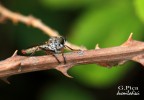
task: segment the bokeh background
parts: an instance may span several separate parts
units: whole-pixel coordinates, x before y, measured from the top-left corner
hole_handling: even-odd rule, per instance
[[[103,48],[121,45],[125,41],[126,41],[131,32],[133,32],[133,38],[137,40],[144,40],[144,0],[1,0],[0,2],[5,6],[11,10],[26,15],[32,15],[42,20],[43,22],[59,32],[59,33],[67,38],[67,40],[71,42],[80,46],[84,46],[90,49],[94,49],[96,44],[99,43],[100,47]],[[75,78],[70,79],[66,77],[59,72],[55,70],[50,70],[27,73],[13,76],[9,77],[10,85],[7,84],[0,80],[0,100],[104,100],[108,99],[113,100],[122,100],[137,100],[141,96],[144,95],[143,88],[144,90],[144,67],[137,63],[133,62],[128,62],[125,64],[120,66],[114,67],[110,69],[99,66],[95,64],[87,65],[76,66],[72,68],[67,72]],[[6,59],[7,57],[11,56],[16,49],[18,49],[21,56],[20,50],[46,41],[49,37],[39,30],[32,27],[27,26],[21,23],[14,25],[10,20],[5,23],[0,24],[0,60]],[[127,86],[131,86],[138,87],[140,92],[140,96],[118,96],[116,94],[120,85]],[[39,53],[35,55],[42,55]]]

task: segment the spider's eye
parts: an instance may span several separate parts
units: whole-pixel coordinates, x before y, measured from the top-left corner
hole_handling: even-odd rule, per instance
[[[65,39],[64,37],[60,37],[59,40],[60,43],[63,44],[64,44],[66,40]]]

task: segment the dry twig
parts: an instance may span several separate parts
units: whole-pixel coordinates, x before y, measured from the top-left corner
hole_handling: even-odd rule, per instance
[[[131,60],[141,63],[144,67],[144,42],[137,41],[132,39],[132,34],[131,34],[126,42],[120,46],[109,48],[104,48],[102,49],[97,46],[99,45],[97,45],[95,50],[85,50],[83,51],[66,53],[64,54],[67,62],[66,64],[63,63],[59,64],[56,59],[52,56],[51,55],[41,56],[35,56],[31,57],[21,56],[17,55],[17,51],[14,53],[12,57],[5,59],[7,60],[0,61],[0,77],[7,77],[12,75],[17,74],[35,71],[42,70],[52,69],[56,69],[60,71],[65,75],[69,77],[72,77],[67,74],[67,70],[72,67],[76,65],[83,64],[90,64],[94,63],[105,67],[112,67],[118,65],[124,64],[126,61]],[[31,25],[42,30],[51,36],[55,36],[59,35],[41,22],[41,21],[32,17],[26,17],[20,14],[14,13],[8,10],[1,5],[0,6],[0,14],[7,18],[13,20],[11,21],[17,22],[19,21],[29,25]],[[63,60],[62,56],[58,54],[57,57],[62,63],[63,61]],[[75,48],[73,44],[72,46],[69,47]],[[21,68],[21,70],[18,69]]]
[[[0,4],[0,21],[3,21],[7,19],[14,21],[12,22],[15,23],[21,22],[29,26],[32,26],[41,30],[46,34],[52,37],[55,36],[60,36],[58,32],[56,31],[55,31],[43,23],[42,24],[41,20],[38,19],[30,15],[31,16],[25,16],[15,12],[13,12],[9,10]],[[87,48],[77,46],[68,42],[66,42],[66,45],[74,49],[85,49]]]

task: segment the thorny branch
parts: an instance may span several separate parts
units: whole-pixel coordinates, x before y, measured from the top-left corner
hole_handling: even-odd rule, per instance
[[[50,55],[42,56],[35,56],[31,57],[21,56],[17,55],[17,51],[14,53],[12,57],[5,59],[7,60],[0,61],[0,77],[5,77],[10,76],[16,74],[24,73],[29,72],[41,70],[54,69],[56,69],[60,71],[65,75],[69,77],[72,77],[67,74],[67,70],[72,67],[76,65],[85,64],[90,64],[94,63],[105,67],[111,67],[122,64],[129,60],[132,60],[141,63],[144,67],[144,42],[137,41],[132,39],[132,33],[129,38],[125,43],[120,46],[109,48],[104,48],[100,49],[97,45],[95,50],[87,50],[75,52],[66,53],[64,54],[67,62],[66,64],[63,63],[63,59],[61,55],[61,54],[56,55],[57,57],[62,63],[60,65],[54,57]],[[21,67],[21,70],[18,69]]]
[[[82,64],[97,64],[106,67],[111,67],[124,64],[126,62],[130,60],[132,60],[141,63],[144,67],[144,42],[138,41],[132,39],[132,34],[131,34],[126,42],[124,43],[120,46],[108,48],[99,48],[97,44],[96,47],[94,50],[86,50],[74,52],[66,53],[64,55],[66,59],[66,64],[63,63],[63,59],[60,53],[56,55],[57,57],[62,63],[60,65],[54,57],[50,55],[42,56],[36,56],[30,57],[17,55],[17,50],[13,55],[13,56],[2,61],[0,61],[0,77],[8,77],[12,75],[29,72],[41,70],[54,69],[56,69],[60,71],[65,75],[69,77],[72,77],[67,74],[67,70],[74,66]],[[32,17],[26,17],[22,15],[15,13],[11,12],[0,5],[0,14],[7,18],[12,20],[16,22],[19,21],[20,21],[26,24],[30,23],[29,24],[42,30],[46,33],[51,33],[48,35],[53,36],[54,34],[57,35],[59,34],[52,33],[55,32],[45,25],[43,24],[38,20]]]

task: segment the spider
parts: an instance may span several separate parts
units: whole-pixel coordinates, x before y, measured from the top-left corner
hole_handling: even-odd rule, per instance
[[[62,54],[62,56],[64,60],[64,64],[66,64],[66,60],[64,56],[64,48],[67,48],[73,51],[80,51],[78,50],[73,49],[66,45],[65,46],[66,39],[64,37],[60,36],[58,37],[51,37],[48,41],[47,40],[44,44],[33,47],[23,50],[22,51],[23,54],[30,54],[30,52],[32,56],[35,52],[40,51],[45,51],[47,55],[52,55],[54,58],[55,56],[55,58],[59,64],[61,63],[58,58],[57,58],[55,54]]]

